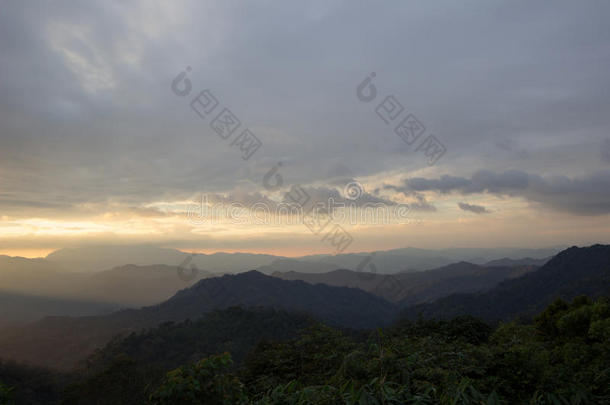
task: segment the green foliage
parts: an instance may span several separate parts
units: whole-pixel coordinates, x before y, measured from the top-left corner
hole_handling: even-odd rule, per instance
[[[571,302],[558,300],[550,305],[529,324],[514,321],[493,327],[473,317],[461,317],[450,320],[432,320],[402,321],[389,328],[365,332],[341,331],[289,313],[236,309],[217,312],[199,321],[176,324],[170,323],[114,342],[95,356],[86,372],[64,392],[62,404],[213,404],[298,405],[355,404],[478,404],[610,404],[610,305],[606,299],[591,300],[585,297],[577,297]],[[24,394],[33,372],[19,374],[14,368],[8,373],[0,368],[0,376],[6,384],[0,386],[0,398],[10,405],[2,395],[14,394],[16,403]],[[218,348],[234,348],[239,357],[234,364],[229,354],[215,355],[208,352]],[[188,360],[181,366],[167,373],[173,357]],[[264,338],[257,343],[249,333],[261,333]],[[191,360],[195,355],[204,360]],[[205,330],[217,326],[217,331]],[[12,392],[6,386],[17,387]]]
[[[610,364],[607,323],[610,318],[606,300],[592,301],[579,297],[571,303],[557,301],[551,305],[530,325],[515,322],[502,324],[493,331],[488,325],[472,317],[462,317],[447,321],[419,320],[415,322],[403,321],[393,327],[373,333],[363,342],[355,340],[336,330],[321,325],[308,329],[300,338],[282,342],[262,342],[252,351],[239,371],[238,378],[245,383],[249,403],[256,404],[448,404],[587,404],[610,403]]]
[[[188,364],[216,353],[231,352],[232,357],[239,363],[262,338],[270,341],[290,339],[299,336],[299,331],[315,323],[309,316],[271,309],[256,308],[247,310],[239,307],[234,307],[209,313],[199,320],[193,321],[188,320],[180,323],[166,322],[153,329],[131,334],[127,337],[114,339],[102,349],[97,351],[88,361],[84,372],[68,388],[63,396],[63,404],[142,404],[162,382],[168,370],[174,369],[183,364]]]
[[[240,362],[253,347],[262,339],[283,340],[297,337],[299,332],[314,323],[310,317],[278,310],[261,308],[245,309],[237,307],[214,311],[195,321],[187,320],[183,322],[166,322],[155,328],[132,334],[122,339],[116,339],[94,354],[88,361],[88,369],[95,371],[100,371],[111,365],[116,358],[125,355],[144,365],[158,368],[166,371],[217,353],[230,352],[234,360]]]
[[[142,398],[147,398],[151,393],[154,387],[158,386],[162,380],[160,372],[156,369],[140,365],[133,359],[125,355],[121,355],[116,358],[107,368],[67,387],[62,398],[62,404],[79,405],[86,405],[94,403],[98,405],[131,404],[142,404]]]
[[[14,405],[15,403],[13,400],[13,392],[14,388],[10,387],[7,386],[0,381],[0,405]]]
[[[0,361],[0,404],[26,404],[30,405],[47,404],[55,404],[59,403],[62,391],[72,377],[71,375],[64,375],[41,368],[21,365],[11,362],[4,362]]]
[[[485,322],[477,318],[468,315],[456,317],[450,320],[427,320],[420,317],[415,323],[407,319],[400,321],[390,330],[395,333],[412,336],[434,336],[450,340],[462,340],[474,344],[480,344],[486,342],[491,334],[492,328]]]
[[[229,354],[211,356],[192,365],[181,367],[168,373],[166,380],[163,384],[151,397],[150,404],[161,405],[183,404],[188,405],[226,405],[243,403],[247,401],[243,385],[236,377],[226,372],[232,361]]]
[[[298,380],[305,385],[319,385],[330,379],[342,363],[346,354],[355,347],[342,333],[327,326],[319,324],[310,328],[298,339],[281,343],[261,342],[246,359],[244,368],[242,372],[243,380],[252,392],[263,393],[279,385],[287,384],[291,381]]]

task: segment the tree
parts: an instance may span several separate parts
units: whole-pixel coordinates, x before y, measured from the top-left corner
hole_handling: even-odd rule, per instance
[[[6,386],[5,384],[0,381],[0,405],[14,405],[15,403],[12,398],[13,398],[12,392],[14,388]]]
[[[226,372],[233,361],[228,353],[223,354],[211,356],[191,365],[181,367],[168,373],[165,382],[150,398],[151,403],[157,405],[171,405],[175,404],[194,405],[226,405],[247,403],[247,397],[242,383],[234,376]]]

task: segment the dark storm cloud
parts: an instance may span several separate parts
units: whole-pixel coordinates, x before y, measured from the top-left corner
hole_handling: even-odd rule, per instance
[[[432,190],[442,193],[446,193],[458,190],[463,193],[478,193],[486,191],[492,192],[501,192],[504,190],[512,190],[523,189],[527,187],[531,177],[527,174],[519,171],[509,171],[497,174],[487,170],[481,170],[474,173],[470,179],[446,175],[436,179],[420,178],[411,178],[406,180],[404,186],[395,188],[398,191],[427,191]]]
[[[594,172],[608,166],[607,140],[598,160],[585,158],[599,153],[598,146],[610,129],[608,78],[610,28],[606,20],[610,4],[603,2],[581,3],[562,1],[550,5],[521,1],[462,3],[332,1],[248,3],[190,1],[152,4],[148,2],[108,2],[99,0],[83,3],[60,1],[49,3],[11,2],[4,5],[0,20],[0,187],[9,191],[12,202],[43,201],[49,207],[86,203],[122,203],[129,207],[152,201],[185,198],[198,192],[225,193],[242,187],[260,190],[262,176],[279,161],[285,162],[283,175],[290,184],[326,184],[337,193],[334,177],[382,176],[387,171],[415,171],[426,167],[426,160],[406,145],[373,112],[384,95],[393,94],[447,145],[448,152],[435,170],[441,177],[414,179],[406,185],[412,191],[512,193],[557,208],[582,213],[607,212],[605,196],[588,199],[581,189],[591,193],[585,179],[576,180],[579,170]],[[194,92],[207,88],[265,143],[263,148],[247,163],[208,127],[189,107],[190,97],[179,98],[170,91],[170,81],[188,65]],[[373,70],[380,99],[365,105],[355,97],[355,87]],[[430,211],[435,208],[420,195],[413,208]],[[363,201],[378,202],[375,196],[366,193]],[[505,167],[519,167],[523,172],[505,172]],[[486,169],[467,179],[476,168]],[[553,173],[568,177],[552,180]]]
[[[485,208],[486,207],[480,205],[472,204],[461,202],[458,203],[459,208],[465,211],[468,211],[477,214],[483,214],[491,212]]]
[[[404,193],[431,191],[443,194],[454,193],[462,195],[469,195],[477,193],[485,193],[521,197],[551,209],[584,215],[610,214],[610,170],[598,171],[587,175],[571,177],[554,175],[545,177],[520,171],[508,171],[501,173],[483,170],[475,172],[470,178],[465,177],[443,176],[439,178],[407,178],[402,185],[390,187]]]

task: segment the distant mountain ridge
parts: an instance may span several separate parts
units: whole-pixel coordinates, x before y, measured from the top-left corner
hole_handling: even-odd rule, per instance
[[[486,266],[510,266],[508,267],[515,266],[541,266],[547,263],[552,257],[549,257],[538,259],[527,257],[528,258],[513,259],[506,257],[490,261],[484,264]]]
[[[307,313],[334,326],[357,328],[368,328],[387,324],[393,321],[397,312],[396,306],[381,298],[355,288],[337,287],[319,284],[315,286],[298,280],[288,281],[268,276],[254,270],[236,275],[229,275],[200,281],[191,288],[179,291],[175,296],[155,307],[156,311],[172,313],[179,307],[183,316],[192,318],[200,316],[204,307],[209,310],[240,305],[248,307],[259,306],[282,309],[290,311]]]
[[[276,308],[309,315],[335,326],[354,328],[368,328],[386,324],[395,319],[400,310],[398,305],[360,289],[308,283],[300,280],[290,281],[265,275],[255,270],[243,273],[200,280],[191,287],[180,291],[168,300],[160,304],[136,310],[130,309],[103,316],[72,317],[49,317],[25,327],[3,333],[0,339],[0,357],[46,366],[68,369],[106,343],[114,336],[153,327],[163,322],[199,318],[212,310],[236,306]],[[429,317],[450,317],[465,313],[490,319],[511,317],[520,314],[530,314],[540,310],[556,297],[570,298],[581,293],[596,296],[610,293],[610,246],[595,245],[587,248],[570,248],[560,253],[541,268],[519,276],[520,267],[500,268],[487,267],[465,262],[456,263],[432,271],[391,275],[372,274],[385,280],[400,279],[411,300],[432,299],[437,294],[446,294],[461,283],[470,287],[473,280],[481,281],[477,289],[499,276],[511,278],[482,293],[456,294],[426,304],[412,305],[405,298],[399,303],[406,307],[406,316],[415,316],[419,313]],[[343,270],[331,273],[352,277],[354,272]],[[385,283],[391,288],[396,290],[396,284]],[[136,273],[142,269],[134,267]]]
[[[357,270],[366,259],[374,256],[373,262],[379,274],[395,273],[401,281],[404,273],[413,272],[415,268],[431,268],[433,264],[445,265],[453,261],[440,255],[454,254],[458,257],[470,257],[511,252],[515,254],[530,252],[544,253],[548,250],[529,249],[454,249],[430,250],[409,248],[369,253],[306,256],[301,258],[284,258],[279,256],[238,253],[191,254],[173,249],[160,248],[152,246],[130,246],[95,246],[61,249],[50,254],[44,259],[31,259],[16,257],[0,256],[0,287],[8,293],[44,297],[57,300],[114,302],[123,306],[136,307],[155,304],[167,299],[179,290],[191,285],[199,279],[217,274],[232,273],[254,268],[267,274],[290,271],[305,273],[326,273],[340,268]],[[375,284],[350,281],[343,283],[324,282],[330,285],[357,287],[374,293],[386,299],[397,302],[413,295],[413,291],[401,296],[397,290],[396,281],[386,276],[379,281],[374,278]],[[472,292],[463,281],[459,289],[443,288],[443,294],[455,292]],[[41,306],[40,315],[60,315],[47,306]],[[409,303],[424,302],[437,296],[424,293],[420,298]],[[0,324],[12,323],[14,318],[4,317],[0,312]],[[187,267],[187,277],[180,277],[178,269],[181,265]],[[198,269],[191,278],[190,265]],[[494,284],[483,284],[477,289],[485,289]],[[65,315],[78,313],[65,308]],[[406,284],[408,289],[412,287],[410,278]]]
[[[185,278],[179,275],[178,266],[158,265],[141,266],[131,265],[125,265],[91,274],[69,272],[57,269],[60,267],[43,259],[34,259],[31,266],[29,259],[13,260],[4,259],[5,267],[0,267],[0,287],[8,293],[20,295],[46,297],[50,299],[63,300],[96,301],[117,303],[121,306],[136,307],[147,305],[153,305],[169,298],[179,290],[194,284],[199,279],[211,276],[211,274],[201,270],[193,272],[189,268],[185,269]],[[65,315],[76,314],[76,312],[66,312]],[[44,314],[44,306],[39,313]],[[0,320],[4,317],[0,314]]]
[[[374,261],[379,273],[392,274],[403,272],[420,271],[438,268],[444,266],[461,261],[482,265],[492,260],[503,257],[518,258],[530,257],[535,259],[551,257],[565,248],[555,247],[539,249],[523,248],[456,248],[434,249],[421,249],[408,247],[404,248],[364,253],[355,253],[336,255],[314,255],[295,258],[296,260],[334,264],[336,268],[356,270],[359,264],[368,256],[374,254]]]
[[[401,272],[436,268],[460,261],[468,261],[479,265],[501,257],[520,258],[524,257],[545,258],[556,254],[561,248],[528,249],[520,248],[465,248],[431,249],[403,248],[384,251],[352,253],[333,255],[313,255],[291,258],[266,254],[236,253],[191,254],[180,250],[143,245],[131,245],[129,246],[94,246],[60,249],[48,255],[46,260],[66,270],[91,273],[129,264],[140,265],[162,265],[177,266],[188,257],[192,257],[192,263],[204,271],[220,274],[241,272],[261,268],[264,273],[266,267],[274,264],[271,272],[296,270],[294,266],[299,264],[294,262],[320,264],[327,271],[341,268],[355,270],[364,258],[375,252],[376,265],[380,273],[391,274]],[[289,267],[281,267],[284,263]]]
[[[311,274],[313,273],[288,272],[284,273],[276,272],[273,276],[287,280],[302,280],[312,284],[319,283],[336,286],[359,288],[379,296],[389,301],[399,303],[403,306],[432,301],[439,298],[453,293],[466,292],[474,292],[488,290],[504,280],[517,277],[535,269],[535,266],[495,267],[487,267],[465,262],[459,262],[431,270],[416,272],[407,272],[390,275],[341,269],[323,273]]]
[[[331,263],[302,261],[293,259],[276,259],[271,263],[257,268],[256,270],[268,275],[285,272],[288,269],[295,272],[312,274],[329,272],[339,269],[336,265]]]
[[[149,265],[159,265],[178,266],[187,258],[192,258],[192,263],[203,271],[218,273],[246,271],[253,268],[271,263],[277,256],[262,254],[240,253],[227,253],[221,252],[210,254],[197,253],[193,254],[174,249],[143,245],[129,245],[125,246],[95,246],[75,248],[66,248],[58,250],[47,255],[46,260],[68,270],[91,273],[129,264],[144,266]]]
[[[354,328],[370,328],[390,324],[399,313],[398,307],[374,295],[358,289],[320,285],[315,286],[301,281],[288,281],[268,276],[256,271],[200,280],[193,287],[182,290],[168,300],[158,305],[137,309],[128,309],[104,316],[75,318],[67,317],[50,317],[13,331],[0,337],[0,358],[6,358],[37,365],[69,369],[118,334],[127,334],[141,329],[153,327],[163,322],[196,319],[213,310],[236,306],[276,308],[309,315],[335,326]]]
[[[578,295],[587,295],[593,298],[600,296],[610,296],[610,245],[598,245],[583,248],[572,247],[559,253],[539,269],[518,278],[505,281],[487,292],[476,294],[455,294],[440,299],[433,303],[415,306],[407,309],[405,315],[413,318],[421,314],[425,317],[435,317],[448,318],[459,315],[467,314],[491,320],[496,319],[509,319],[516,316],[530,316],[540,311],[556,298],[571,299]]]

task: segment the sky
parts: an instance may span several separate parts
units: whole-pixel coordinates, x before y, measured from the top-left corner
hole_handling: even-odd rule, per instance
[[[257,1],[87,1],[4,1],[0,18],[0,254],[36,257],[62,247],[102,244],[149,244],[198,252],[235,251],[297,255],[380,250],[410,246],[424,248],[517,246],[537,247],[610,243],[610,31],[608,2],[452,1]],[[323,201],[339,204],[315,216],[315,226],[299,213],[282,211],[281,202],[294,201],[295,192],[309,196],[309,203]],[[406,133],[398,129],[415,122]]]

